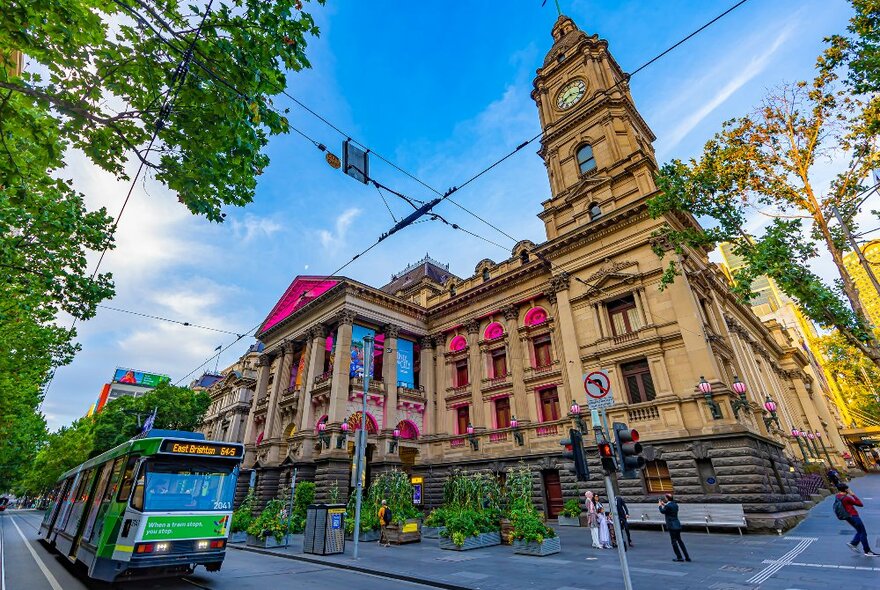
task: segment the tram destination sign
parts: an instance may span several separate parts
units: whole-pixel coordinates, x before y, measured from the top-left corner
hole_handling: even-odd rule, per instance
[[[222,444],[193,441],[166,440],[161,444],[160,453],[175,455],[188,455],[227,458],[241,458],[243,455],[243,447],[239,445]]]

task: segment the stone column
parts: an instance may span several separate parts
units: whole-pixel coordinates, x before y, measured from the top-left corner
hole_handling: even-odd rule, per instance
[[[310,356],[308,360],[306,376],[303,382],[301,419],[299,431],[304,432],[309,432],[313,430],[313,407],[311,394],[314,384],[314,380],[323,370],[326,351],[326,343],[327,331],[323,325],[315,325],[310,330]]]
[[[518,328],[519,310],[517,306],[511,305],[501,310],[504,315],[507,333],[508,351],[513,390],[514,403],[512,408],[519,420],[529,419],[529,402],[524,383],[523,345],[519,338]]]
[[[394,325],[388,325],[384,327],[385,341],[385,357],[383,361],[383,380],[386,391],[383,426],[385,430],[392,430],[397,426],[397,409],[398,397],[397,392],[398,338],[401,327]]]
[[[560,415],[566,415],[573,399],[581,400],[580,390],[582,389],[582,368],[577,337],[574,327],[574,320],[568,294],[570,278],[568,274],[564,272],[550,279],[550,287],[556,299],[557,316],[555,320],[561,336],[561,343],[563,374],[567,387],[563,387],[563,393],[560,397]]]
[[[481,357],[481,352],[479,344],[479,333],[480,321],[475,319],[468,322],[466,326],[468,334],[469,348],[469,375],[471,394],[472,409],[471,422],[475,428],[488,428],[485,412],[485,405],[483,401],[481,389],[483,374],[483,365]]]
[[[696,384],[702,374],[707,381],[715,382],[723,381],[717,358],[708,344],[703,327],[702,317],[689,280],[686,273],[674,281],[666,290],[671,303],[674,317],[678,325],[685,347],[693,376],[683,375],[679,378],[694,383],[692,391],[696,391]],[[725,419],[730,417],[725,414]],[[716,402],[721,403],[720,398]],[[682,366],[683,371],[687,370]]]
[[[434,350],[434,342],[432,338],[425,336],[420,339],[420,385],[424,388],[426,396],[426,404],[422,422],[423,434],[437,434],[438,432],[436,425],[436,415],[440,413],[438,405],[439,404],[435,380],[434,362],[433,358]]]
[[[434,360],[435,365],[434,379],[435,377],[436,407],[436,411],[434,415],[434,427],[435,433],[451,433],[454,431],[448,430],[447,424],[449,412],[446,407],[446,398],[447,388],[449,387],[450,371],[445,362],[446,342],[446,334],[439,333],[434,336],[433,341],[435,345]]]
[[[256,365],[258,368],[258,374],[255,389],[251,399],[251,404],[244,436],[244,444],[254,444],[257,434],[255,431],[255,414],[257,405],[260,398],[265,392],[267,386],[271,362],[270,358],[267,354],[262,354],[257,358]]]
[[[355,312],[346,310],[341,313],[334,343],[335,351],[331,389],[329,405],[328,419],[329,423],[337,423],[347,418],[346,407],[350,392],[350,366],[353,322],[355,318]]]
[[[637,301],[640,301],[642,311],[647,325],[651,325],[654,323],[653,316],[651,312],[648,298],[644,288],[640,288],[635,291],[635,296]]]
[[[272,388],[268,403],[265,437],[276,442],[280,435],[280,430],[278,414],[278,404],[283,391],[288,387],[290,378],[293,353],[293,343],[289,342],[285,342],[281,348],[281,353],[276,370]]]

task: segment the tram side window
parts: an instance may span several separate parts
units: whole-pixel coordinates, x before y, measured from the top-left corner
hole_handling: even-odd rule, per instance
[[[132,488],[135,468],[139,457],[137,456],[130,456],[126,464],[122,481],[117,498],[117,502],[124,502],[128,501]]]
[[[124,457],[119,457],[114,462],[109,484],[106,489],[106,492],[102,501],[105,502],[110,501],[113,496],[118,489],[120,484],[119,479],[119,475],[124,461]]]

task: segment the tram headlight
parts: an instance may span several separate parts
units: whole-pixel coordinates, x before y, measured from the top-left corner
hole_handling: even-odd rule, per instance
[[[209,549],[210,545],[210,541],[206,540],[199,540],[196,544],[196,549],[199,550],[204,550]]]
[[[170,550],[171,544],[168,542],[159,542],[154,545],[154,551],[157,552],[167,552]]]

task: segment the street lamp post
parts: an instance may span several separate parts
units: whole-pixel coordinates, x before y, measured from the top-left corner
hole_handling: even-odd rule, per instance
[[[479,442],[477,437],[474,432],[474,428],[472,423],[468,423],[466,433],[467,431],[467,437],[473,451],[477,451],[479,448]]]
[[[518,421],[515,415],[511,417],[510,426],[513,432],[513,436],[516,442],[519,446],[523,446],[524,442],[523,435],[518,426]]]
[[[720,406],[715,402],[712,396],[712,385],[705,380],[704,376],[701,376],[698,386],[699,390],[703,393],[706,403],[710,410],[713,419],[717,420],[723,417]]]
[[[746,384],[738,379],[738,378],[735,374],[732,387],[737,396],[731,403],[735,418],[738,418],[738,414],[740,410],[745,410],[747,413],[751,408],[746,396]]]
[[[813,431],[808,431],[806,436],[809,442],[812,446],[813,454],[817,459],[821,459],[821,455],[819,451],[818,446],[815,439],[815,435]]]
[[[777,405],[771,397],[767,394],[765,402],[763,405],[764,409],[768,412],[769,416],[765,416],[763,419],[768,432],[770,427],[770,422],[775,422],[776,426],[781,429],[781,426],[776,412],[777,408]]]
[[[808,457],[801,440],[801,433],[798,428],[794,427],[791,431],[792,436],[794,437],[797,442],[802,454],[805,463],[809,463]]]
[[[822,447],[823,452],[828,462],[829,466],[831,466],[831,460],[826,446],[824,440],[820,431],[816,431],[815,434],[820,443]]]
[[[400,428],[394,428],[392,436],[392,440],[390,443],[389,453],[393,453],[397,450],[400,433]]]
[[[344,444],[347,440],[349,425],[347,422],[343,421],[340,426],[341,432],[337,437],[337,442],[336,449],[342,449]]]
[[[322,448],[329,448],[330,444],[330,434],[326,432],[327,424],[323,421],[318,424],[318,428],[319,434],[318,438]]]
[[[580,406],[576,401],[572,401],[570,408],[570,416],[573,420],[577,429],[582,433],[586,432],[586,427],[584,423],[580,414]]]

